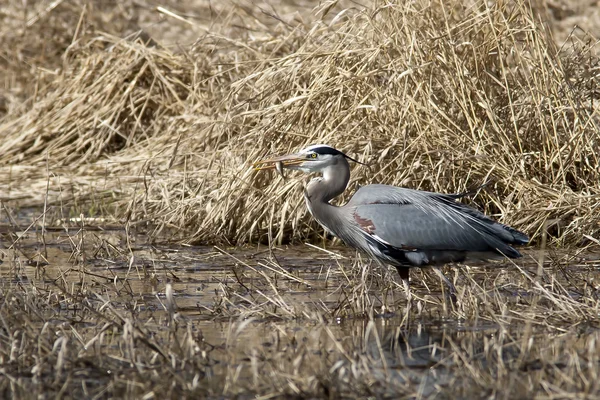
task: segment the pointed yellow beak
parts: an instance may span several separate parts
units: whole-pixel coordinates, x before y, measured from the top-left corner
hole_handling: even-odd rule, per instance
[[[291,154],[273,158],[261,160],[254,163],[252,167],[256,170],[267,170],[279,168],[284,168],[288,166],[294,166],[299,165],[303,163],[307,160],[305,156],[300,154]]]

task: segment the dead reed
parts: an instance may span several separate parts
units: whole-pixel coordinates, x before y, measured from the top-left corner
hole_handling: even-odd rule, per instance
[[[491,182],[474,200],[482,209],[538,238],[544,229],[559,243],[582,243],[599,232],[599,186],[596,68],[595,48],[575,38],[559,47],[552,40],[544,18],[525,1],[492,3],[476,0],[465,2],[382,2],[369,7],[328,2],[291,20],[241,4],[222,18],[217,34],[184,13],[161,11],[174,24],[184,24],[199,36],[193,47],[171,51],[155,42],[123,39],[93,30],[91,20],[104,12],[85,9],[78,14],[89,34],[75,37],[61,55],[61,67],[37,91],[33,103],[25,109],[12,106],[0,124],[0,185],[4,200],[38,205],[49,178],[51,201],[59,201],[66,190],[74,198],[91,196],[100,182],[116,202],[114,216],[151,225],[157,234],[168,230],[190,242],[224,240],[237,243],[260,240],[316,237],[320,231],[302,205],[299,182],[270,182],[272,177],[252,171],[248,164],[269,153],[291,151],[311,143],[323,142],[334,145],[372,165],[372,169],[354,167],[351,190],[358,184],[377,182],[452,193]],[[74,16],[74,10],[63,9],[61,25]],[[27,190],[17,183],[28,180]]]
[[[456,303],[447,302],[437,289],[443,287],[433,272],[414,271],[412,298],[408,300],[386,270],[336,252],[320,257],[310,254],[294,258],[298,249],[238,250],[154,246],[125,231],[99,231],[82,223],[80,228],[49,233],[43,243],[34,231],[15,233],[0,252],[2,262],[0,292],[0,393],[9,398],[30,398],[44,396],[100,398],[209,397],[231,397],[392,398],[539,398],[594,397],[598,395],[598,318],[597,261],[588,252],[549,253],[540,270],[534,252],[515,265],[473,266],[451,270],[458,290]],[[278,263],[278,257],[288,257],[285,264]]]
[[[111,398],[209,397],[270,398],[594,398],[599,396],[598,271],[599,194],[600,187],[596,48],[576,35],[557,46],[552,40],[544,2],[439,1],[395,1],[362,6],[354,2],[325,2],[315,9],[301,2],[271,6],[239,2],[228,11],[224,5],[200,4],[195,12],[183,2],[152,4],[141,1],[111,3],[82,1],[10,2],[0,7],[0,65],[5,73],[0,97],[0,392],[5,398],[60,397]],[[371,170],[355,166],[351,186],[374,182],[453,192],[492,182],[472,200],[480,207],[538,238],[547,232],[556,244],[587,244],[587,248],[539,254],[530,250],[519,262],[445,269],[458,290],[455,304],[444,299],[438,277],[426,270],[412,272],[412,296],[407,300],[391,271],[338,249],[319,250],[323,236],[302,205],[299,182],[256,174],[248,164],[269,153],[292,151],[316,141],[332,144],[372,165]],[[159,242],[167,236],[189,241],[269,242],[269,248],[254,249],[165,247]],[[194,36],[194,45],[166,46],[156,29],[151,41],[138,31],[140,22],[158,16],[172,34]],[[309,261],[293,258],[294,249],[280,249],[276,243],[299,238],[312,240]],[[137,227],[147,227],[151,237],[139,236]]]

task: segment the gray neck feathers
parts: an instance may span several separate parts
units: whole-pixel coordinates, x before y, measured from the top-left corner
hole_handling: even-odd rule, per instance
[[[316,203],[327,203],[344,192],[348,184],[350,177],[350,168],[348,163],[345,158],[339,158],[336,163],[329,166],[323,170],[323,176],[320,178],[314,179],[310,181],[307,187],[307,192],[311,202]]]
[[[332,227],[337,226],[336,221],[340,216],[341,209],[328,203],[329,201],[343,193],[347,186],[350,178],[350,168],[348,163],[344,158],[340,158],[337,163],[329,166],[323,170],[323,176],[310,181],[305,191],[305,197],[308,208],[317,221],[323,225],[329,230],[337,234]]]

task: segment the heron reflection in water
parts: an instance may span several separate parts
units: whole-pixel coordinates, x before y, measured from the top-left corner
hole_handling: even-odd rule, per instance
[[[335,148],[322,144],[309,146],[297,153],[259,161],[254,164],[256,170],[276,169],[282,174],[284,169],[297,170],[307,173],[318,173],[322,175],[309,181],[304,191],[306,204],[311,214],[323,227],[348,245],[365,253],[372,258],[395,266],[407,289],[409,288],[409,268],[414,267],[438,266],[454,262],[460,262],[470,259],[488,259],[500,257],[517,258],[522,256],[513,246],[527,244],[529,239],[525,234],[509,226],[497,222],[471,207],[456,201],[465,194],[443,194],[379,184],[373,184],[360,187],[349,201],[343,206],[331,205],[330,201],[344,192],[350,179],[350,167],[348,160],[358,162]],[[454,286],[437,268],[435,270],[454,293]]]

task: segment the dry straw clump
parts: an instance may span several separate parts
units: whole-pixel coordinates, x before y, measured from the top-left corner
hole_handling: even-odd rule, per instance
[[[139,30],[137,24],[142,6],[132,1],[115,1],[111,0],[99,2],[85,1],[46,1],[36,0],[23,2],[19,0],[4,0],[0,6],[0,67],[3,71],[0,94],[0,118],[6,114],[22,112],[47,95],[47,85],[53,82],[60,73],[65,55],[80,42],[89,40],[101,32],[112,34],[128,34]]]
[[[305,209],[297,180],[270,182],[274,177],[252,171],[248,164],[270,153],[292,151],[311,143],[329,143],[372,165],[372,169],[354,167],[352,186],[377,182],[445,192],[461,191],[489,181],[490,185],[474,199],[482,209],[537,237],[545,228],[560,241],[571,244],[600,231],[599,205],[600,181],[595,69],[599,66],[592,47],[575,41],[557,49],[540,17],[525,0],[507,3],[476,0],[464,2],[398,1],[381,3],[365,8],[327,2],[310,16],[288,21],[271,14],[239,6],[230,17],[232,29],[222,34],[204,32],[192,48],[176,54],[159,47],[107,37],[89,40],[70,52],[68,66],[31,111],[14,118],[6,117],[1,126],[0,165],[45,165],[66,168],[75,176],[103,174],[124,185],[117,214],[139,221],[150,221],[158,233],[169,227],[190,241],[227,240],[238,243],[250,240],[304,238],[319,231]],[[278,17],[279,24],[265,24],[264,19]],[[191,30],[195,21],[187,19]]]

